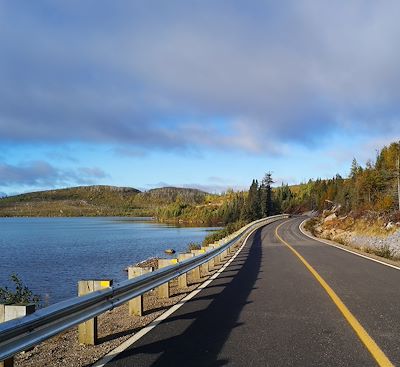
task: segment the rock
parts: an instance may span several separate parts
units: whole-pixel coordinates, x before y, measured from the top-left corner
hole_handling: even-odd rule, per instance
[[[328,216],[324,219],[324,223],[335,220],[336,218],[337,220],[337,216],[336,213],[334,213]]]
[[[386,230],[390,230],[394,228],[395,226],[393,222],[390,222],[385,226]]]
[[[323,230],[322,226],[319,226],[315,227],[315,232],[318,233],[322,233],[323,231]]]
[[[323,232],[322,230],[321,236],[322,238],[326,238],[330,237],[331,234],[329,230],[324,230]]]

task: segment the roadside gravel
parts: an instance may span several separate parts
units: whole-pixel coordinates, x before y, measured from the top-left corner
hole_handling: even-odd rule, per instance
[[[349,238],[350,245],[360,248],[373,249],[377,249],[388,248],[392,253],[394,257],[400,257],[400,230],[397,230],[395,233],[391,234],[386,237],[370,236],[358,235],[354,234]]]

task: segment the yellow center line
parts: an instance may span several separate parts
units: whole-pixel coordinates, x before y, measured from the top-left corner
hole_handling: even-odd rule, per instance
[[[310,264],[289,244],[284,240],[281,237],[278,232],[280,227],[287,222],[285,222],[276,227],[275,233],[276,237],[294,253],[317,280],[330,297],[334,303],[353,329],[359,338],[374,358],[379,366],[386,367],[392,367],[394,366],[372,338],[363,327],[360,323],[334,291]]]

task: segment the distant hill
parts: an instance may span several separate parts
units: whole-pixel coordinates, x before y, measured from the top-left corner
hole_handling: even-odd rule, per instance
[[[173,203],[178,199],[188,204],[193,204],[202,202],[207,194],[204,192],[194,189],[169,187],[150,190],[146,192],[142,192],[134,188],[96,185],[97,186],[84,186],[36,192],[7,197],[0,199],[0,216],[103,216],[121,215],[144,216],[151,216],[156,215],[158,209],[163,206]]]
[[[143,200],[159,204],[169,204],[176,201],[178,199],[187,204],[198,204],[203,203],[207,193],[196,189],[187,188],[165,187],[150,190],[146,192],[140,193],[139,195]]]

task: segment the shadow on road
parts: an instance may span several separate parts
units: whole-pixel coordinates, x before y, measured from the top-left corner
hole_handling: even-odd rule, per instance
[[[214,280],[211,287],[205,289],[179,310],[136,344],[114,359],[114,363],[119,366],[126,365],[179,366],[222,366],[227,364],[230,360],[221,358],[219,354],[233,329],[241,325],[238,322],[241,311],[248,302],[248,297],[254,286],[259,274],[261,262],[261,228],[254,233],[254,240],[249,242],[250,246],[246,246],[226,270],[221,278]]]

